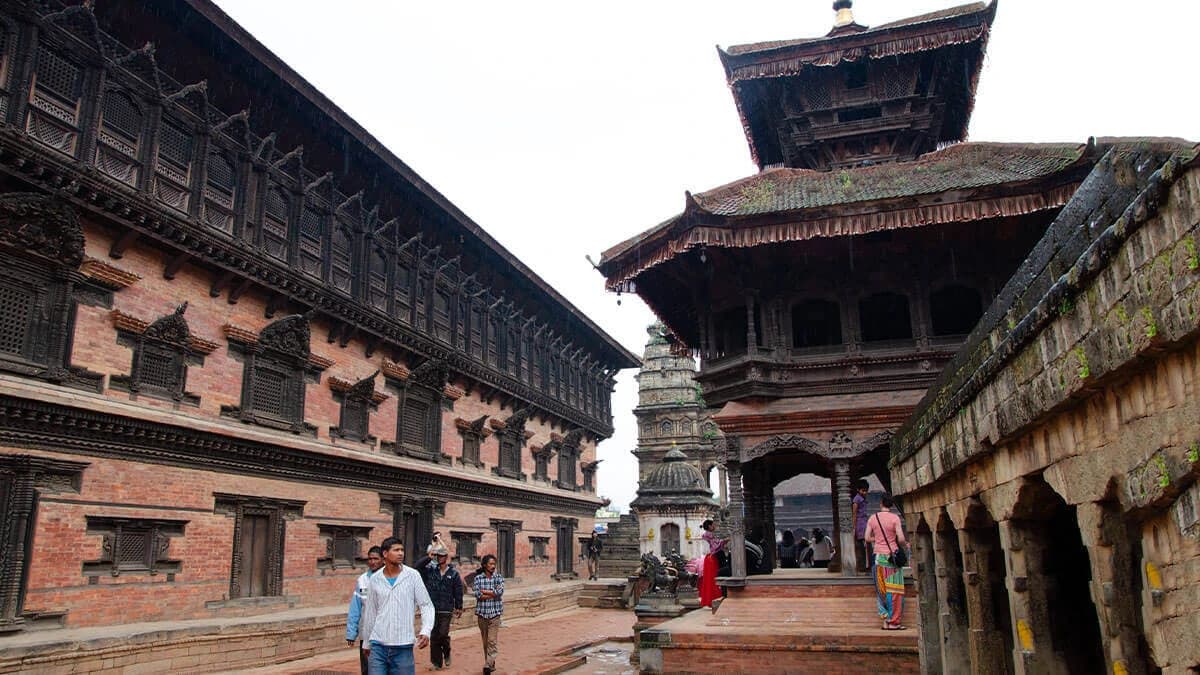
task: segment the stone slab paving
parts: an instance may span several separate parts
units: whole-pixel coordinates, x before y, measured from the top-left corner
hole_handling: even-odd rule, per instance
[[[636,616],[629,610],[575,608],[531,618],[521,618],[505,621],[500,632],[497,675],[511,675],[521,673],[553,673],[571,669],[571,673],[590,672],[572,654],[575,650],[604,641],[630,639]],[[258,675],[354,675],[359,672],[357,650],[348,647],[343,650],[307,659],[242,672]],[[470,628],[451,631],[453,667],[438,672],[453,674],[482,672],[483,657],[479,631]],[[434,672],[429,661],[429,650],[417,651],[417,673]],[[613,672],[610,663],[608,672]]]

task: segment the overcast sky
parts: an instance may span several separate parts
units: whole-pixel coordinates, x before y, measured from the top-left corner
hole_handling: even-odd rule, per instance
[[[225,11],[353,117],[460,208],[633,352],[641,354],[652,315],[638,299],[604,293],[602,278],[584,259],[683,210],[684,191],[701,192],[756,172],[714,46],[823,35],[832,27],[831,0],[545,1],[216,0]],[[1176,136],[1200,141],[1200,98],[1194,66],[1200,4],[1190,0],[1103,3],[1092,0],[1005,0],[997,12],[970,130],[971,141],[1085,141],[1089,135]],[[599,491],[623,510],[636,492],[634,370],[621,373],[613,402],[615,435],[600,445]],[[859,24],[874,25],[959,4],[952,0],[857,0],[854,11]]]

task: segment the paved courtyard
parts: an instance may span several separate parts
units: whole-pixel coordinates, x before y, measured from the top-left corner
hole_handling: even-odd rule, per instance
[[[499,655],[496,672],[501,675],[547,672],[598,673],[614,674],[635,671],[631,665],[618,663],[609,654],[591,658],[588,664],[582,666],[574,652],[587,646],[609,641],[631,639],[635,615],[626,610],[576,608],[530,618],[517,619],[505,622],[500,633]],[[341,651],[275,666],[246,671],[258,675],[352,675],[359,672],[356,650],[349,648]],[[482,673],[483,657],[479,634],[474,628],[451,632],[453,667],[439,672],[454,673]],[[417,653],[417,673],[434,672],[429,661],[429,652],[427,648]]]

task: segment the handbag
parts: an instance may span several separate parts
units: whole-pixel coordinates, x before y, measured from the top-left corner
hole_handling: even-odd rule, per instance
[[[906,550],[899,548],[893,548],[890,541],[882,525],[881,521],[876,513],[876,520],[880,530],[880,533],[884,536],[885,542],[888,546],[889,552],[889,560],[890,566],[897,568],[902,568],[906,566],[908,562],[908,556]]]

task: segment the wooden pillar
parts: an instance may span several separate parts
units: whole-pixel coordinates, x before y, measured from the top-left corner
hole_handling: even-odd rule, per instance
[[[761,495],[762,525],[764,536],[764,564],[767,569],[774,570],[776,561],[775,531],[774,492],[768,472],[764,466],[759,476],[759,483]]]
[[[939,592],[935,558],[933,534],[928,528],[910,527],[913,558],[911,562],[916,578],[917,595],[919,618],[919,643],[921,672],[926,675],[934,675],[943,673],[941,649],[942,638],[939,622]]]
[[[1013,662],[1017,675],[1038,674],[1054,675],[1069,672],[1065,660],[1053,648],[1048,608],[1054,582],[1044,574],[1042,562],[1046,543],[1046,530],[1035,521],[1004,520],[999,523],[1001,545],[1005,552],[1006,580],[1013,636]]]
[[[968,633],[969,627],[966,602],[965,581],[961,558],[961,551],[956,530],[951,526],[935,531],[933,539],[934,574],[937,580],[936,587],[941,660],[942,671],[946,673],[970,673],[970,657]]]
[[[1003,571],[991,569],[991,555],[994,544],[991,528],[967,528],[959,530],[959,541],[963,562],[963,574],[969,627],[968,634],[968,645],[971,662],[971,671],[976,675],[1004,675],[1007,671],[1004,665],[1006,658],[1003,638],[993,616],[992,574],[999,574]]]
[[[729,462],[727,465],[729,488],[730,540],[731,572],[732,577],[742,579],[746,578],[745,532],[743,488],[741,466],[739,462]]]
[[[1103,651],[1108,672],[1132,675],[1146,675],[1146,665],[1139,655],[1139,634],[1142,623],[1136,600],[1138,593],[1134,588],[1132,574],[1124,573],[1134,568],[1132,546],[1125,532],[1118,505],[1092,502],[1077,504],[1076,516],[1082,541],[1088,552],[1092,577],[1091,592],[1099,623]]]
[[[835,561],[831,561],[831,568],[836,562],[840,567],[842,576],[856,576],[856,557],[850,491],[851,483],[850,464],[848,460],[836,460],[834,464],[834,478],[832,482],[834,510],[834,539],[837,543],[838,550]]]

